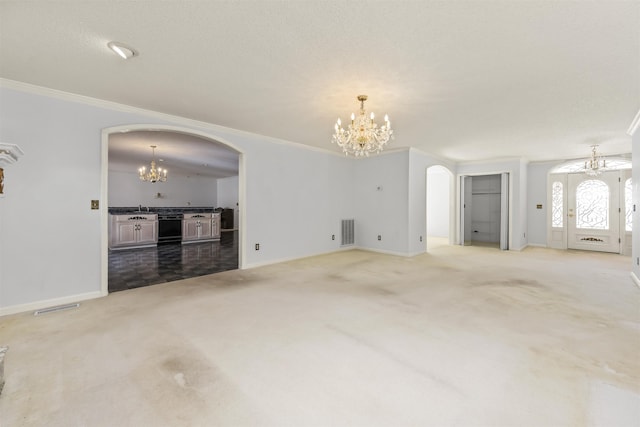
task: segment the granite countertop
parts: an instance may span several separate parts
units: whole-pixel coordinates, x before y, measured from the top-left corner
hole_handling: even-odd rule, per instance
[[[147,207],[143,207],[141,212],[138,206],[134,207],[109,207],[107,211],[111,214],[120,214],[124,215],[135,214],[157,214],[180,213],[214,213],[221,210],[223,208],[203,207],[194,207],[190,206],[184,207],[149,207],[147,212]]]

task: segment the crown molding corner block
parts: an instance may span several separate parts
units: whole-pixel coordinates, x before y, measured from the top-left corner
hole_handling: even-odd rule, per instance
[[[24,155],[23,151],[16,145],[14,144],[0,143],[0,168],[17,162],[20,156]]]

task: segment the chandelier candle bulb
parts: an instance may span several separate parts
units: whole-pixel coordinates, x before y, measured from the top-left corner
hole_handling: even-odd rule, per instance
[[[592,145],[591,158],[584,163],[584,171],[586,175],[593,176],[598,176],[603,172],[607,170],[606,163],[606,159],[602,159],[600,155],[597,151],[598,145]]]
[[[364,103],[367,99],[367,95],[359,95],[357,98],[361,104],[359,114],[351,113],[351,123],[346,130],[342,126],[341,119],[336,120],[335,131],[331,143],[335,143],[342,148],[345,155],[352,154],[357,157],[364,156],[369,156],[370,153],[380,153],[384,147],[393,137],[388,115],[384,115],[385,124],[379,127],[374,121],[375,115],[372,111],[368,120],[364,107]]]
[[[147,167],[143,166],[138,169],[139,175],[140,180],[153,183],[158,182],[165,182],[167,179],[167,170],[162,168],[157,168],[155,158],[155,149],[158,146],[152,145],[152,158],[149,173],[146,172],[146,168]]]

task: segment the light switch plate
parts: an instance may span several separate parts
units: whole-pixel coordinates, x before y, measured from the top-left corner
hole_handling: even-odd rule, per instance
[[[94,210],[98,210],[99,208],[99,200],[91,200],[91,209]]]

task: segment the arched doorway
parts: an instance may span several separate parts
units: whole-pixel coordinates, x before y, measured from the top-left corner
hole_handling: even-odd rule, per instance
[[[439,246],[451,244],[452,242],[454,219],[455,214],[454,209],[454,195],[452,190],[454,175],[449,169],[441,165],[435,165],[427,168],[426,175],[427,179],[426,212],[426,233],[427,237],[426,246],[428,251]]]
[[[102,183],[101,192],[102,208],[102,275],[101,292],[106,295],[110,290],[110,270],[114,271],[110,262],[109,228],[110,208],[121,206],[154,213],[178,212],[181,207],[184,212],[212,212],[211,217],[221,216],[217,207],[225,208],[229,201],[223,206],[217,203],[218,194],[224,194],[227,200],[234,198],[239,221],[234,221],[233,214],[225,216],[228,224],[231,217],[232,228],[219,233],[219,240],[214,238],[183,245],[181,241],[166,242],[153,248],[143,261],[136,261],[141,270],[150,267],[150,271],[141,286],[146,286],[155,280],[160,283],[231,269],[243,267],[244,204],[244,164],[242,152],[228,142],[209,134],[182,127],[151,125],[131,125],[104,129],[102,136]],[[151,158],[151,149],[149,145],[157,145],[156,157],[159,164],[169,171],[167,182],[152,183],[140,181],[136,174],[139,166],[148,165]],[[179,270],[172,275],[160,274],[160,270],[173,261],[181,263],[178,269],[169,265],[169,269]],[[201,263],[222,255],[226,257],[214,268],[203,267]],[[229,195],[229,185],[235,185],[235,198]],[[168,253],[172,250],[170,259],[155,259]],[[128,250],[130,258],[136,258],[135,249]],[[138,281],[147,273],[136,271]],[[232,247],[234,259],[229,258],[228,247]],[[219,181],[224,181],[224,191],[219,190]],[[159,268],[151,272],[156,263]],[[131,194],[123,195],[124,190]]]

